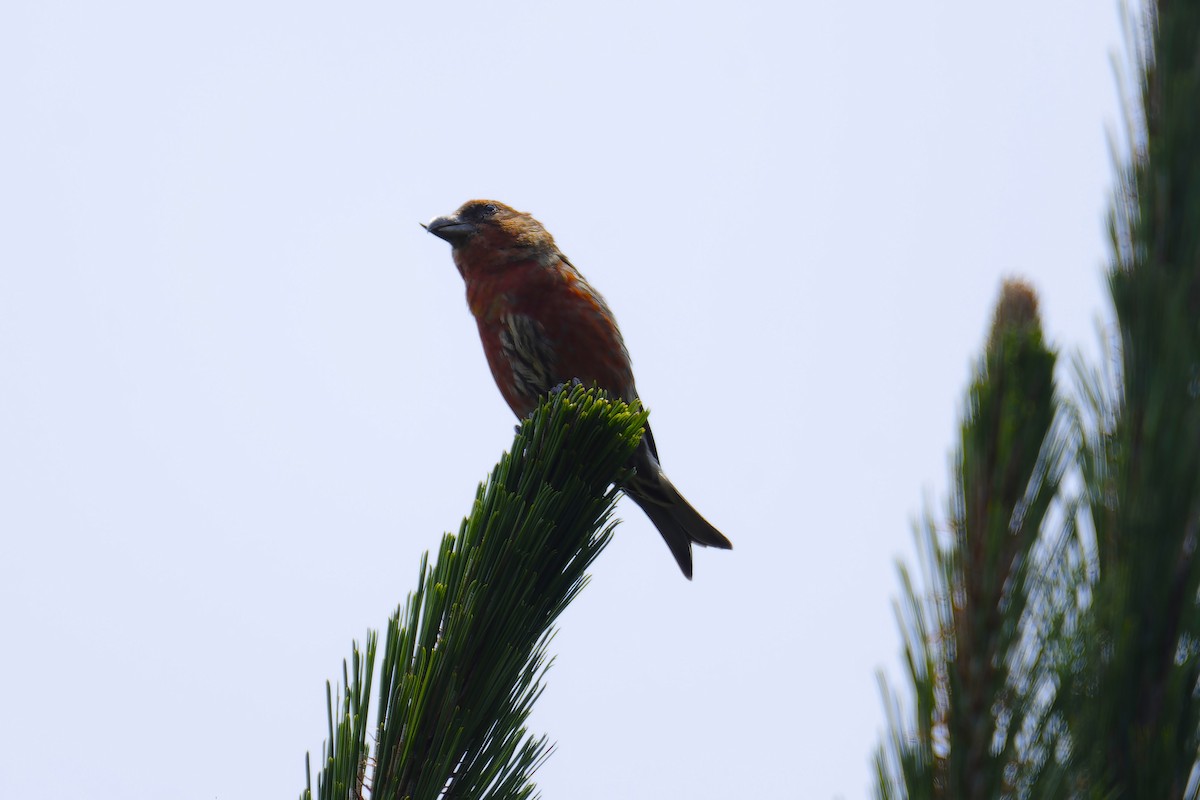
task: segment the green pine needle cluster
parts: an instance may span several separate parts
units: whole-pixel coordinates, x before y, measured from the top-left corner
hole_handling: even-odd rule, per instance
[[[369,632],[364,652],[355,647],[351,667],[344,666],[343,686],[336,699],[328,689],[329,733],[315,795],[319,800],[471,798],[529,798],[535,793],[531,775],[549,754],[548,740],[528,733],[525,723],[542,687],[554,621],[586,584],[586,570],[611,539],[616,488],[645,429],[645,411],[576,385],[551,395],[519,428],[513,446],[478,490],[472,510],[456,535],[445,535],[432,568],[423,557],[415,590],[388,623],[378,674],[376,722],[368,742],[368,722],[378,646],[376,634]],[[302,800],[314,797],[310,778]]]

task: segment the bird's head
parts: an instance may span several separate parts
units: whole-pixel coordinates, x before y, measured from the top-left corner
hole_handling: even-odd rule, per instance
[[[492,200],[470,200],[450,215],[437,217],[422,226],[429,232],[452,244],[455,263],[464,276],[478,269],[500,269],[513,262],[535,260],[543,263],[559,255],[553,238],[537,220],[502,203]]]

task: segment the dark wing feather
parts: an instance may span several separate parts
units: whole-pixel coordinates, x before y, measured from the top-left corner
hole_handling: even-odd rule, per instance
[[[522,314],[507,314],[501,319],[502,325],[499,336],[501,350],[511,370],[513,385],[517,393],[526,398],[536,398],[544,394],[556,385],[553,377],[556,357],[542,325],[530,316]]]

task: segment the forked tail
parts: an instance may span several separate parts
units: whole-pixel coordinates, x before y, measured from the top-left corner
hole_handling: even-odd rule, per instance
[[[732,549],[732,543],[697,512],[668,479],[650,449],[644,444],[636,453],[634,459],[637,472],[622,488],[644,511],[662,535],[684,575],[690,580],[693,574],[691,544],[722,549]]]

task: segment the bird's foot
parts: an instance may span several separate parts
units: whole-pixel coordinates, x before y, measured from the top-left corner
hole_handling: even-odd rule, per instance
[[[560,383],[547,391],[546,396],[552,398],[562,392],[582,385],[582,381],[574,377],[571,381]],[[530,420],[538,410],[536,408],[524,417],[524,420]],[[522,425],[518,423],[515,427],[516,432],[520,433]]]
[[[550,389],[547,393],[548,397],[553,397],[563,391],[578,386],[582,385],[581,379],[574,378],[569,382],[561,383]]]

